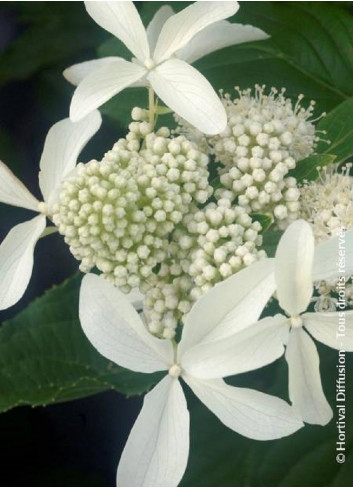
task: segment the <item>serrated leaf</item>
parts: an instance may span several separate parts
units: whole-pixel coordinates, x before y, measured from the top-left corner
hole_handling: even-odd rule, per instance
[[[32,303],[16,317],[4,323],[0,329],[0,413],[19,405],[44,405],[55,402],[65,401],[88,396],[111,388],[128,395],[138,394],[147,390],[161,376],[135,373],[116,366],[101,356],[90,344],[82,331],[78,317],[78,299],[81,276],[77,276],[61,285],[52,289],[43,296]]]
[[[298,182],[302,182],[305,180],[309,181],[318,179],[319,173],[318,169],[319,169],[334,163],[336,160],[336,155],[328,154],[316,154],[297,162],[295,169],[291,170],[288,175],[296,178]]]

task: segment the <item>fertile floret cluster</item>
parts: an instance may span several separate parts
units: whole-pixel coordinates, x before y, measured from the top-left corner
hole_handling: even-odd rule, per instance
[[[333,165],[320,170],[318,180],[307,183],[305,183],[301,189],[301,217],[311,223],[313,228],[316,244],[326,240],[332,236],[339,234],[342,228],[347,229],[353,227],[353,177],[349,174],[353,164],[348,163],[340,171],[337,165]],[[319,311],[332,311],[336,309],[336,300],[335,295],[337,291],[338,283],[337,279],[330,281],[323,281],[315,285],[320,297],[316,297],[315,309]],[[348,278],[346,286],[345,295],[346,301],[348,305],[353,305],[353,291],[352,278]]]
[[[285,89],[280,92],[273,88],[266,96],[265,87],[256,86],[254,97],[250,89],[243,91],[238,90],[238,98],[233,100],[229,94],[221,94],[228,118],[227,129],[219,135],[207,138],[179,120],[178,132],[186,133],[198,143],[199,147],[208,146],[210,152],[221,165],[220,172],[221,185],[231,191],[238,202],[248,213],[270,214],[280,228],[284,228],[299,215],[299,190],[295,179],[287,177],[289,171],[295,168],[296,162],[312,154],[318,139],[312,119],[314,103],[310,103],[308,109],[301,106],[302,95],[294,106],[291,100],[285,97]]]
[[[94,160],[85,165],[79,163],[75,175],[63,183],[58,203],[54,210],[53,220],[69,246],[72,253],[81,262],[80,269],[86,273],[96,266],[105,277],[126,292],[141,285],[148,280],[156,266],[166,259],[170,233],[189,211],[192,204],[205,204],[212,190],[208,183],[208,157],[197,149],[185,136],[171,137],[168,128],[162,128],[153,133],[149,123],[136,121],[130,124],[130,131],[126,138],[119,140],[100,162]]]
[[[242,207],[232,205],[232,197],[229,192],[224,192],[224,196],[215,203],[209,203],[202,211],[195,207],[185,217],[174,233],[173,238],[168,247],[168,256],[151,282],[145,285],[145,313],[149,319],[148,323],[153,333],[169,338],[174,336],[177,325],[189,311],[195,301],[216,284],[221,281],[264,256],[265,252],[257,248],[262,245],[261,226],[258,222],[254,222]]]
[[[353,227],[353,177],[349,174],[352,167],[352,163],[348,163],[340,172],[335,164],[320,170],[318,180],[304,184],[300,191],[301,211],[301,217],[312,224],[315,237],[317,243],[325,240],[334,235],[337,235],[342,227],[348,228]]]

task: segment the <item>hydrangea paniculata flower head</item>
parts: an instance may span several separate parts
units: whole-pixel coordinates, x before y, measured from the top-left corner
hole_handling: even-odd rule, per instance
[[[295,179],[287,176],[288,172],[296,167],[296,162],[313,153],[318,139],[312,119],[314,103],[310,103],[306,109],[301,106],[302,95],[294,106],[291,100],[285,96],[285,90],[279,91],[273,88],[267,95],[265,86],[256,86],[254,95],[250,89],[242,91],[238,90],[238,98],[232,99],[230,94],[223,95],[222,99],[227,115],[227,128],[221,134],[211,137],[206,137],[179,120],[179,132],[187,134],[189,138],[196,140],[201,148],[209,147],[209,151],[221,165],[219,172],[221,185],[232,192],[235,200],[249,213],[270,214],[280,229],[285,229],[289,223],[298,218],[300,193]]]
[[[177,325],[183,322],[194,303],[216,284],[267,255],[260,247],[262,243],[261,226],[259,222],[254,222],[242,207],[232,205],[232,199],[224,197],[218,201],[209,203],[200,210],[194,205],[175,231],[167,248],[167,257],[163,262],[158,272],[153,275],[143,288],[145,295],[145,303],[144,312],[148,320],[148,326],[153,332],[169,338],[174,336]]]
[[[85,165],[79,165],[74,175],[63,183],[58,202],[55,207],[53,219],[75,257],[81,261],[80,269],[86,273],[95,266],[103,273],[104,277],[127,292],[148,282],[154,268],[166,258],[170,233],[189,211],[191,204],[202,204],[206,202],[212,190],[208,183],[208,156],[200,152],[185,136],[171,137],[168,128],[162,128],[153,133],[150,123],[137,121],[130,124],[130,131],[125,139],[120,139],[111,150],[107,152],[101,162],[92,161]]]

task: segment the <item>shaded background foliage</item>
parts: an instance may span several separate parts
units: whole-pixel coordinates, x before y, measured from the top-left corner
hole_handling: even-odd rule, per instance
[[[111,366],[93,350],[83,336],[77,320],[78,277],[47,293],[27,309],[20,313],[37,296],[75,274],[77,265],[58,235],[53,235],[39,242],[35,254],[35,268],[29,289],[19,304],[0,315],[0,360],[0,434],[2,447],[0,483],[4,485],[66,485],[87,486],[114,485],[117,460],[142,401],[138,398],[126,399],[120,392],[133,395],[149,388],[155,379],[150,376],[139,376]],[[350,124],[353,105],[353,19],[351,2],[243,2],[234,22],[254,24],[273,36],[267,41],[231,47],[200,60],[196,65],[210,80],[216,88],[232,89],[234,84],[246,89],[256,83],[287,88],[287,95],[296,99],[299,93],[317,101],[317,114],[337,108],[334,115],[319,124],[330,133],[333,144],[321,143],[320,152],[336,154],[341,161],[353,154],[353,120]],[[73,63],[105,55],[126,55],[125,48],[101,29],[87,16],[82,2],[0,2],[0,158],[9,165],[35,195],[39,195],[37,178],[38,164],[45,136],[50,126],[61,118],[67,117],[72,88],[61,76],[62,70]],[[326,428],[309,426],[287,439],[270,442],[254,442],[229,431],[188,393],[192,424],[190,461],[182,484],[196,486],[255,486],[264,485],[287,486],[351,486],[353,481],[352,428],[347,424],[347,462],[341,466],[335,463],[336,428],[334,419]],[[103,107],[104,122],[101,130],[84,151],[80,159],[99,158],[124,132],[131,108],[146,101],[145,90],[129,89]],[[236,385],[252,387],[287,398],[287,367],[282,359],[259,371],[238,376],[234,381]],[[334,407],[337,354],[320,344],[321,368],[326,393]],[[27,211],[0,205],[0,241],[11,227],[27,217]],[[136,2],[146,23],[163,2]],[[347,406],[352,414],[353,366],[347,357]],[[88,398],[33,409],[27,406],[38,406],[93,395]],[[168,2],[178,11],[189,2]],[[271,234],[266,240],[270,252],[276,241]]]

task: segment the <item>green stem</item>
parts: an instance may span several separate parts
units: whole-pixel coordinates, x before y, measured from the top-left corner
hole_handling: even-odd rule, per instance
[[[149,120],[150,124],[154,127],[155,121],[155,96],[154,91],[152,87],[149,87],[148,91],[149,105]]]
[[[58,232],[58,228],[54,226],[49,226],[47,227],[46,227],[42,234],[41,233],[40,239],[55,233]]]

